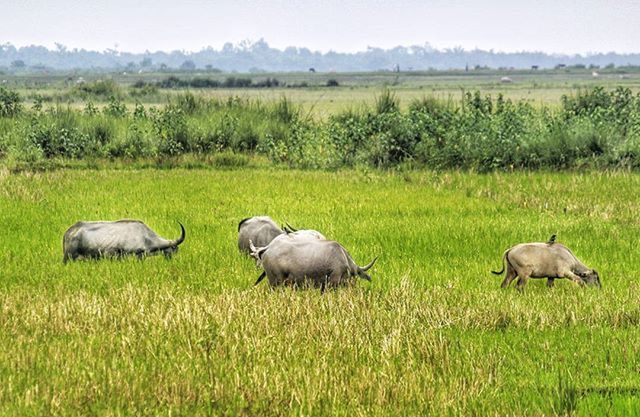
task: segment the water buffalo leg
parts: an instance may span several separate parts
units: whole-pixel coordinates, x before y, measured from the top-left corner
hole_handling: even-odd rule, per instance
[[[507,268],[506,276],[501,285],[501,288],[507,288],[513,280],[517,275],[517,273],[514,268],[511,267],[511,265],[508,265]]]
[[[529,277],[529,275],[527,274],[522,274],[524,275],[520,276],[516,285],[516,289],[519,291],[523,291],[525,285]]]
[[[555,278],[547,278],[547,287],[549,288],[553,288],[554,286],[554,282]]]
[[[566,278],[567,278],[580,285],[580,286],[584,286],[586,284],[585,283],[582,279],[582,278],[570,271],[569,271],[564,274]]]

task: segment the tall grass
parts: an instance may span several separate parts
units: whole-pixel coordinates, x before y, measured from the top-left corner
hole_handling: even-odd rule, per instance
[[[601,88],[581,91],[574,96],[564,96],[557,107],[535,107],[525,101],[513,102],[500,95],[493,97],[469,92],[458,102],[426,98],[412,103],[406,111],[401,110],[399,99],[387,89],[378,96],[373,107],[334,115],[327,120],[316,121],[308,117],[285,97],[270,104],[233,97],[226,99],[208,99],[188,93],[174,96],[166,106],[145,108],[141,103],[129,110],[117,95],[111,95],[105,107],[99,110],[89,102],[83,112],[58,105],[44,110],[40,106],[28,111],[22,108],[15,94],[4,94],[4,111],[1,116],[0,151],[11,163],[36,164],[51,158],[173,157],[185,154],[209,154],[220,152],[255,153],[264,155],[276,162],[298,167],[325,168],[364,165],[387,168],[407,164],[435,169],[459,168],[480,171],[524,169],[564,169],[588,166],[598,168],[638,168],[640,153],[640,96],[623,87],[608,91]]]

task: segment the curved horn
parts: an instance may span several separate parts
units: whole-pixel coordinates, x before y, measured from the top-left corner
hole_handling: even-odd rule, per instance
[[[266,275],[266,271],[263,271],[260,275],[257,280],[254,284],[254,286],[258,285],[265,277]]]
[[[367,271],[374,265],[378,258],[378,256],[376,256],[371,262],[363,267],[358,267],[361,271],[365,272]]]
[[[184,242],[186,234],[184,227],[182,223],[178,222],[181,228],[181,236],[176,240],[171,240],[161,239],[162,243],[150,249],[154,252],[165,250],[173,247],[177,247],[179,245]]]
[[[185,239],[186,235],[185,229],[181,222],[178,222],[181,228],[181,235],[175,242],[174,240],[174,245],[177,246],[183,243]]]
[[[296,232],[299,230],[293,227],[287,222],[285,222],[286,227],[288,227],[292,232]]]
[[[238,232],[239,232],[243,224],[247,221],[251,219],[250,216],[249,218],[245,218],[239,222],[238,227]]]

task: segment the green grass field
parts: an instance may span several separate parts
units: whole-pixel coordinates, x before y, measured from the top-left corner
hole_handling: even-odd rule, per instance
[[[357,171],[317,172],[247,167],[239,170],[61,170],[43,173],[0,174],[0,415],[401,415],[632,415],[640,412],[640,313],[637,278],[640,272],[640,254],[637,248],[640,175],[621,173],[520,173],[484,175],[457,173]],[[260,271],[236,250],[237,222],[245,217],[263,213],[301,228],[315,228],[344,245],[360,265],[381,256],[371,272],[373,281],[321,294],[318,290],[269,289],[266,285],[252,286]],[[156,258],[62,264],[62,234],[76,220],[139,218],[169,239],[179,236],[178,219],[187,227],[187,239],[172,261]],[[544,241],[553,233],[602,276],[603,289],[581,288],[561,279],[551,291],[542,280],[530,280],[523,294],[498,288],[502,279],[488,272],[499,267],[503,250],[520,241]]]

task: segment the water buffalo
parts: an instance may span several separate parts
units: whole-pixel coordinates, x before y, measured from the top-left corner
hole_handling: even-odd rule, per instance
[[[251,243],[252,252],[259,260],[265,270],[256,281],[256,286],[266,275],[271,286],[286,285],[301,286],[308,282],[319,287],[324,291],[325,286],[334,287],[348,283],[355,277],[359,277],[371,282],[371,277],[366,273],[373,265],[377,258],[364,267],[357,266],[346,249],[336,242],[303,236],[290,236],[286,238],[280,238],[272,242],[267,247],[257,248]]]
[[[79,222],[70,227],[64,234],[63,242],[64,262],[83,258],[120,257],[131,254],[141,257],[163,253],[168,259],[178,250],[178,246],[185,240],[185,229],[180,222],[181,234],[177,240],[168,240],[159,236],[143,222],[134,220]]]
[[[326,240],[326,238],[323,234],[316,230],[310,229],[300,229],[300,230],[293,228],[290,224],[286,223],[286,225],[283,229],[286,234],[292,236],[304,236],[319,239]]]
[[[565,246],[559,243],[555,243],[555,235],[547,243],[525,243],[516,245],[504,252],[503,259],[503,267],[501,271],[490,271],[494,274],[499,275],[503,273],[506,265],[506,276],[501,285],[505,289],[515,277],[519,277],[516,288],[521,291],[529,278],[547,278],[547,287],[553,287],[555,278],[567,278],[581,285],[590,284],[601,286],[599,276],[596,270],[587,267]]]
[[[243,252],[250,253],[250,241],[261,247],[266,246],[276,237],[285,233],[269,216],[257,216],[256,217],[246,218],[241,221],[238,226],[238,248]]]
[[[238,247],[242,252],[251,253],[250,242],[259,247],[265,247],[271,243],[276,238],[289,235],[292,236],[307,236],[319,239],[325,239],[324,235],[317,231],[313,230],[298,230],[287,224],[285,228],[280,228],[269,216],[258,216],[244,219],[238,224]]]

